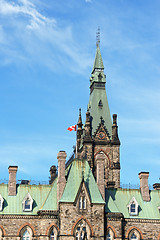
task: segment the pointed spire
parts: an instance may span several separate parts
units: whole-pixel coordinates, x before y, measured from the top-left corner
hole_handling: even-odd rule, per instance
[[[83,126],[82,122],[81,111],[81,107],[79,110],[79,117],[77,125],[78,125],[78,130],[82,130],[82,126]]]
[[[99,41],[98,40],[96,46],[97,44],[97,46],[95,59],[93,68],[92,73],[96,70],[104,70],[104,67],[102,58],[99,45]]]
[[[89,110],[87,110],[86,115],[85,130],[84,142],[85,141],[92,141],[91,134],[91,125],[90,118],[90,114]]]
[[[81,139],[83,132],[82,125],[83,127],[81,113],[81,109],[79,109],[79,117],[77,125],[78,125],[77,134],[77,152],[78,154],[79,150],[82,138]]]

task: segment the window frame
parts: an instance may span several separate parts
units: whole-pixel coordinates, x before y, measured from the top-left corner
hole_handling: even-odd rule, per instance
[[[3,207],[4,199],[0,193],[0,211],[3,211]]]
[[[29,212],[27,211],[31,212],[33,209],[33,200],[30,194],[28,192],[27,194],[23,200],[22,203],[22,208],[24,212]],[[29,201],[30,204],[27,204],[26,206],[26,201]]]
[[[127,207],[128,207],[128,209],[130,216],[137,216],[138,214],[138,209],[139,205],[136,199],[134,198],[136,197],[132,197],[132,198]],[[133,211],[133,205],[135,205],[134,210],[136,211]]]

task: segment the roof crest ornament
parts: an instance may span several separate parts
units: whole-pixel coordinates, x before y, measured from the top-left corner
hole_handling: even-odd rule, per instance
[[[98,27],[96,34],[96,46],[98,47],[100,44],[100,27]]]

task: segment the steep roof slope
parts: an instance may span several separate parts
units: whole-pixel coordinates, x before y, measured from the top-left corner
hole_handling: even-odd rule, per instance
[[[69,173],[67,181],[64,192],[61,199],[60,198],[60,202],[74,202],[79,189],[82,181],[84,181],[85,184],[92,203],[100,203],[104,204],[105,203],[104,200],[103,200],[98,188],[97,183],[96,183],[91,170],[90,168],[87,160],[83,160],[75,159],[72,163],[68,172]]]

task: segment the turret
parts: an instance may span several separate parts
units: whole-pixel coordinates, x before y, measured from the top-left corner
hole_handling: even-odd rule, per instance
[[[82,121],[81,113],[81,109],[79,109],[79,117],[77,125],[78,126],[77,133],[77,152],[79,152],[80,145],[81,143],[83,130],[82,127],[83,126]]]
[[[118,138],[118,133],[117,118],[117,114],[113,114],[113,118],[112,131],[112,142],[111,140],[112,144],[120,145],[119,136]]]

